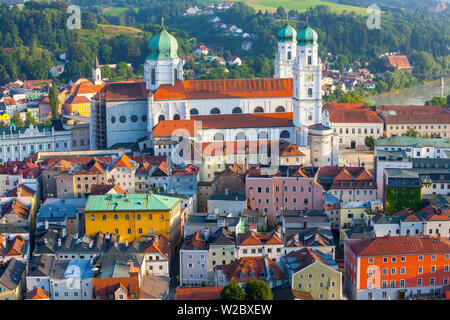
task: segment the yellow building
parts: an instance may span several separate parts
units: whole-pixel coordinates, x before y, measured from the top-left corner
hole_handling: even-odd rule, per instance
[[[151,236],[157,234],[163,235],[171,241],[171,247],[177,247],[181,242],[181,233],[183,221],[181,209],[181,199],[172,197],[152,194],[110,194],[108,195],[95,195],[89,196],[87,202],[85,210],[85,220],[86,234],[95,234],[98,232],[115,234],[120,236],[120,243],[130,242],[134,240],[141,241],[142,236]]]
[[[10,123],[11,119],[9,114],[4,111],[1,111],[0,114],[0,121],[2,121],[8,124]]]
[[[72,95],[65,101],[64,106],[64,111],[65,113],[70,115],[71,114],[79,115],[85,117],[90,117],[90,101],[87,97],[83,96],[76,96]]]
[[[26,268],[26,264],[12,257],[5,265],[3,268],[0,268],[0,300],[22,300],[22,290],[24,283]]]

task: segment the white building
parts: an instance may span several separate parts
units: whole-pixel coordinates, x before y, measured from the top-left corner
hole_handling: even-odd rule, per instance
[[[50,277],[50,291],[52,300],[91,300],[92,296],[92,279],[94,274],[91,260],[86,259],[82,260],[56,260]]]
[[[8,161],[21,161],[27,158],[33,153],[43,151],[70,151],[72,147],[71,131],[61,128],[53,126],[35,126],[31,125],[28,127],[20,127],[12,126],[5,128],[0,128],[0,163],[2,164]]]

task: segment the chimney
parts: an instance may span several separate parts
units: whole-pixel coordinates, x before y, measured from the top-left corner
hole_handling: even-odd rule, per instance
[[[227,195],[228,195],[228,190],[226,187],[224,190],[224,194]]]
[[[2,238],[2,245],[5,249],[7,245],[6,243],[7,243],[6,235],[3,235]]]
[[[74,239],[78,239],[78,233],[75,233],[74,238]]]
[[[48,230],[49,229],[49,225],[48,220],[45,220],[44,224],[45,230]]]
[[[59,247],[61,247],[61,238],[62,237],[58,238],[58,242],[57,242]]]
[[[127,248],[128,246],[128,239],[126,239],[125,244]]]
[[[215,215],[218,215],[219,213],[218,209],[219,208],[215,207],[214,212]]]
[[[316,233],[315,236],[315,241],[316,243],[319,239],[319,234]]]
[[[154,236],[154,241],[158,242],[159,238],[159,236],[160,235],[156,234]]]
[[[93,240],[90,240],[89,244],[89,248],[92,248],[93,246]]]
[[[297,243],[299,243],[299,235],[297,232],[294,236],[294,241]]]

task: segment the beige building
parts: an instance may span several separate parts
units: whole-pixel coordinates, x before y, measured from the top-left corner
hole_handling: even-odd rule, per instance
[[[372,136],[376,139],[382,135],[384,130],[384,121],[378,116],[376,112],[372,110],[363,103],[328,103],[323,106],[323,110],[327,110],[329,112],[331,125],[333,132],[337,136],[339,148],[352,148],[365,147],[365,138],[368,136]]]
[[[377,106],[376,110],[380,116],[384,119],[385,123],[387,136],[395,135],[399,136],[405,134],[408,129],[412,128],[418,132],[419,136],[436,134],[442,138],[450,138],[450,110],[437,106]]]

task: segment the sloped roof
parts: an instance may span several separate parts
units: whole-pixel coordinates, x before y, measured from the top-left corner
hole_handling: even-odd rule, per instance
[[[131,211],[129,210],[138,211],[167,211],[172,209],[181,199],[173,197],[153,194],[110,194],[108,195],[92,195],[88,197],[85,210],[86,212],[101,211]]]
[[[323,110],[327,110],[330,115],[330,121],[333,123],[375,123],[384,124],[383,120],[379,117],[375,111],[373,111],[363,103],[328,103],[323,106]]]
[[[176,296],[177,300],[220,300],[220,295],[222,290],[225,286],[215,286],[211,287],[203,287],[181,288],[176,288]]]
[[[36,288],[26,293],[26,300],[43,299],[49,299],[50,295],[50,293],[40,288]]]
[[[132,160],[127,155],[123,154],[114,165],[113,168],[122,167],[126,167],[131,171],[133,171],[134,166],[131,162]]]
[[[201,121],[201,129],[205,130],[210,129],[244,128],[278,127],[292,127],[293,112],[284,112],[282,113],[264,113],[242,114],[205,115],[193,116],[191,118],[196,121]]]
[[[27,249],[27,240],[25,240],[22,236],[18,235],[17,236],[13,238],[9,238],[4,234],[0,234],[0,256],[14,256],[21,255],[25,254],[25,250]],[[2,246],[5,242],[6,246]]]
[[[358,256],[375,256],[401,254],[425,254],[443,252],[450,252],[450,240],[443,238],[439,238],[432,236],[387,236],[383,237],[378,237],[374,239],[351,240],[344,243]]]
[[[207,242],[204,238],[203,234],[201,232],[197,231],[195,233],[186,237],[181,248],[181,249],[188,250],[206,250],[207,248]]]
[[[22,280],[23,275],[26,267],[26,264],[20,261],[15,258],[11,258],[1,270],[0,268],[0,283],[4,286],[11,290],[15,289],[19,285]]]
[[[243,257],[226,265],[222,265],[216,266],[216,269],[223,271],[227,278],[228,282],[235,281],[239,283],[246,282],[252,280],[257,280],[266,281],[268,276],[266,273],[266,267],[264,259],[267,259],[267,263],[271,274],[269,279],[272,281],[287,279],[284,273],[280,267],[268,257]],[[251,273],[253,273],[253,277],[251,277]]]
[[[183,81],[179,80],[175,82],[174,86],[168,85],[161,85],[154,94],[154,100],[183,99],[222,99],[245,98],[286,97],[292,97],[293,93],[293,83],[292,78],[281,79],[273,78],[254,78],[252,79],[228,79],[206,80],[187,80]]]
[[[389,55],[391,56],[387,56],[386,64],[395,67],[401,67],[410,68],[411,66],[407,57],[405,56],[407,55]]]
[[[331,259],[332,257],[323,253],[319,250],[308,248],[301,248],[303,249],[293,251],[283,257],[282,260],[294,273],[299,271],[309,266],[317,261],[325,265],[333,267],[336,266],[335,261]]]
[[[150,252],[158,253],[164,256],[168,259],[169,258],[170,250],[170,242],[167,238],[162,235],[158,235],[158,237],[157,238],[153,237],[151,241],[147,243],[144,244],[144,252],[147,253],[152,253]]]
[[[118,194],[123,194],[128,193],[118,186],[111,184],[94,184],[92,185],[91,186],[91,190],[90,195],[104,195],[112,192]]]
[[[87,97],[83,96],[75,96],[73,95],[69,97],[69,98],[65,100],[65,104],[83,104],[90,103],[90,101]]]

